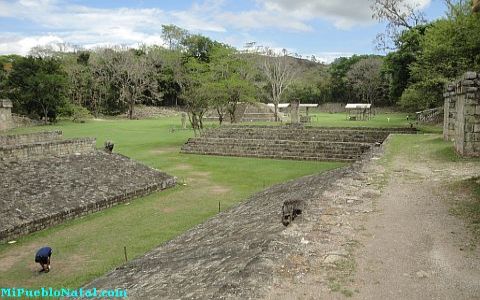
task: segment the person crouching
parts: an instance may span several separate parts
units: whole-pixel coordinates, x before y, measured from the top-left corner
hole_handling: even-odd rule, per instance
[[[53,251],[51,247],[46,246],[38,250],[35,256],[35,262],[39,263],[43,269],[39,271],[41,272],[49,272],[50,268],[50,259]]]

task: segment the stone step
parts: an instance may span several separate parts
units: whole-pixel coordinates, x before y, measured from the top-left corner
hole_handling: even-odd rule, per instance
[[[194,152],[212,152],[237,153],[250,152],[254,153],[277,154],[282,154],[286,155],[290,153],[294,153],[298,155],[302,154],[303,155],[330,155],[328,156],[337,155],[358,155],[364,153],[367,149],[364,150],[364,151],[352,149],[342,149],[334,150],[320,151],[313,149],[291,149],[269,148],[244,148],[238,147],[232,148],[210,147],[203,147],[188,147],[182,148],[183,152],[187,151]]]
[[[254,153],[250,152],[228,153],[216,151],[207,151],[203,152],[195,151],[183,151],[182,149],[182,153],[189,154],[206,155],[225,156],[244,157],[267,158],[277,159],[294,160],[307,160],[330,161],[340,161],[349,162],[357,160],[362,155],[353,155],[349,156],[339,155],[319,155],[315,156],[311,155],[282,155],[276,154]]]

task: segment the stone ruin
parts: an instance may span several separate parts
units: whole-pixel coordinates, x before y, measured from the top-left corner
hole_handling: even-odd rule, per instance
[[[175,178],[167,174],[146,166],[121,155],[96,150],[95,138],[63,139],[61,131],[54,131],[29,134],[11,135],[0,135],[0,242],[59,224],[64,221],[104,209],[175,185]]]
[[[235,114],[235,122],[271,122],[275,121],[275,116],[273,108],[270,107],[265,104],[261,103],[247,103],[241,102],[237,104]],[[207,113],[204,118],[208,120],[214,121],[218,121],[219,117],[217,112],[212,110]],[[224,117],[226,122],[231,122],[230,116],[227,112]]]
[[[469,156],[476,157],[480,156],[480,74],[473,72],[468,72],[463,75],[461,79],[448,85],[444,94],[444,118],[443,135],[445,140],[450,141],[454,141],[454,145],[456,152],[463,156]]]
[[[0,131],[6,130],[12,128],[13,128],[13,121],[11,112],[12,106],[12,102],[9,100],[4,99],[0,99]]]
[[[306,127],[296,124],[287,126],[223,126],[219,128],[207,130],[200,137],[190,138],[181,150],[182,153],[212,155],[268,158],[278,159],[340,161],[350,162],[358,159],[373,146],[381,144],[391,133],[416,133],[416,128],[338,128]]]

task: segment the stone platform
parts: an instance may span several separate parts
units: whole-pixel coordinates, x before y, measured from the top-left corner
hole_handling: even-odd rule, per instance
[[[9,136],[0,136],[0,242],[22,235],[44,229],[69,219],[95,212],[132,199],[174,186],[176,178],[118,154],[110,154],[95,150],[95,139],[91,138],[61,140],[62,132],[45,132],[32,134]]]
[[[329,128],[294,126],[222,126],[222,127],[205,131],[201,137],[191,138],[182,148],[182,153],[210,155],[255,157],[264,158],[304,160],[316,160],[353,161],[357,160],[369,149],[374,145],[380,144],[392,133],[416,133],[416,128]]]

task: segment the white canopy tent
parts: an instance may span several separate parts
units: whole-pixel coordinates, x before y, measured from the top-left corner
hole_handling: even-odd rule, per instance
[[[346,116],[348,120],[367,120],[371,117],[372,113],[371,108],[372,108],[372,104],[359,103],[354,103],[352,104],[347,104],[345,107],[346,112]]]

